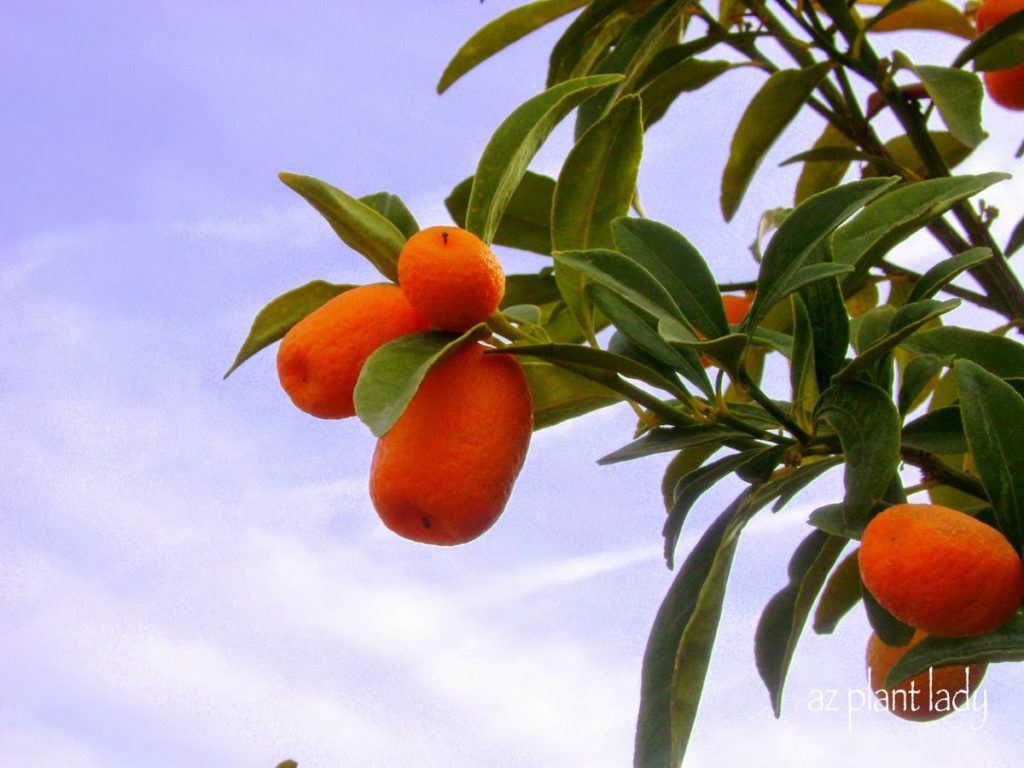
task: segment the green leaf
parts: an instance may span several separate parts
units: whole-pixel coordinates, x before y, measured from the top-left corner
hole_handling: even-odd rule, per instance
[[[929,65],[915,65],[903,54],[895,51],[894,58],[901,66],[915,71],[951,134],[970,148],[977,147],[987,136],[982,127],[982,117],[981,110],[984,92],[980,78],[975,74],[958,68]]]
[[[550,58],[546,87],[552,87],[566,79],[567,74],[572,72],[587,52],[594,40],[602,37],[601,33],[608,27],[614,27],[616,20],[628,15],[622,11],[622,0],[592,0],[569,25],[553,47]],[[614,40],[605,38],[602,42],[609,46]]]
[[[913,335],[902,342],[901,346],[917,354],[931,354],[943,360],[964,359],[974,362],[1001,378],[1024,377],[1024,346],[1008,338],[977,330],[957,327],[941,327]]]
[[[952,455],[963,454],[968,450],[960,409],[956,406],[948,406],[926,413],[905,425],[901,434],[902,446],[931,453]]]
[[[991,49],[995,46],[1024,29],[1024,11],[1017,11],[988,29],[973,40],[960,52],[952,63],[952,67],[962,67]]]
[[[886,142],[885,147],[887,154],[900,166],[907,169],[910,173],[920,178],[927,178],[930,174],[928,164],[923,160],[907,134],[901,134]],[[955,168],[971,155],[973,148],[968,146],[946,131],[929,131],[929,137],[948,168]],[[870,167],[864,175],[875,175]],[[886,168],[884,173],[892,173],[890,169]]]
[[[563,82],[528,100],[513,111],[497,129],[483,151],[475,174],[467,208],[466,228],[488,243],[493,242],[501,219],[531,160],[554,128],[572,109],[597,90],[617,82],[622,77],[615,75],[597,75]]]
[[[502,308],[518,305],[530,304],[540,306],[559,301],[560,297],[553,275],[549,271],[536,274],[516,274],[506,275],[505,282],[505,291],[502,301]]]
[[[812,195],[837,186],[846,174],[850,165],[850,159],[835,158],[827,161],[806,160],[795,190],[794,203],[799,204]],[[822,133],[816,141],[812,150],[832,148],[850,151],[856,151],[854,142],[828,122]]]
[[[755,499],[753,489],[748,489],[722,513],[706,531],[689,555],[669,590],[656,616],[644,656],[641,685],[641,698],[634,757],[634,768],[649,768],[653,766],[677,766],[681,764],[696,715],[721,612],[728,575],[741,530],[762,505]]]
[[[696,91],[708,84],[725,72],[740,65],[736,63],[722,60],[706,60],[688,57],[678,61],[646,82],[638,91],[643,103],[643,119],[645,130],[649,128],[664,116],[678,97],[683,93]]]
[[[898,398],[898,408],[901,416],[905,416],[913,410],[932,389],[943,367],[941,361],[933,355],[919,355],[911,358],[909,362],[903,367],[902,378]]]
[[[406,239],[401,230],[386,217],[367,204],[351,197],[339,189],[312,177],[283,172],[278,175],[282,182],[306,199],[327,221],[343,242],[366,258],[382,274],[394,283],[397,279],[397,265],[398,257]]]
[[[276,768],[298,768],[298,763],[293,760],[285,760],[277,765]]]
[[[576,143],[565,160],[556,185],[552,208],[552,231],[555,251],[608,247],[612,245],[611,221],[627,213],[634,194],[642,150],[643,135],[639,97],[629,96],[618,102],[612,110],[590,127]],[[586,298],[584,274],[556,259],[555,276],[562,296],[587,338],[593,337],[592,311]]]
[[[732,141],[729,158],[722,177],[721,208],[726,222],[732,219],[757,168],[772,145],[796,115],[832,66],[827,63],[820,63],[801,70],[783,70],[773,73],[762,86],[745,110]]]
[[[798,206],[783,220],[766,249],[762,260],[755,299],[742,328],[756,327],[772,307],[782,299],[793,276],[836,228],[857,210],[895,183],[896,179],[867,179],[846,184],[812,196]]]
[[[717,283],[705,259],[685,237],[671,228],[656,221],[623,217],[611,223],[615,245],[620,252],[642,266],[666,288],[682,314],[692,326],[710,338],[726,335],[730,332]]]
[[[855,272],[846,278],[845,284],[851,286],[859,284],[870,269],[880,261],[895,246],[961,201],[1008,177],[1002,173],[989,173],[975,176],[945,177],[903,184],[871,202],[852,220],[837,230],[833,239],[834,258],[837,262],[856,265]]]
[[[287,292],[273,300],[258,313],[247,336],[231,366],[224,375],[225,379],[244,362],[261,350],[284,337],[288,330],[307,315],[331,299],[356,286],[334,284],[318,280]]]
[[[513,9],[482,27],[462,45],[445,69],[437,86],[437,92],[441,94],[462,76],[490,57],[532,32],[586,4],[588,0],[539,0]]]
[[[861,349],[860,354],[835,375],[832,381],[848,380],[870,371],[877,363],[887,364],[893,350],[904,340],[942,315],[960,306],[960,300],[953,300],[944,302],[928,299],[903,305],[893,316],[886,333],[868,346]]]
[[[492,243],[550,256],[552,249],[551,222],[552,203],[555,187],[555,179],[527,171],[516,188],[506,208]],[[446,208],[459,226],[465,228],[468,204],[474,177],[469,177],[455,187],[445,201]]]
[[[665,378],[657,371],[632,359],[597,348],[573,344],[533,344],[531,345],[517,345],[504,348],[502,352],[518,355],[526,355],[553,362],[557,364],[568,363],[574,366],[588,367],[639,380],[670,393],[678,393],[680,388],[677,384]]]
[[[749,435],[745,432],[714,424],[696,424],[691,426],[675,427],[664,427],[652,429],[638,439],[598,460],[598,464],[605,465],[629,461],[660,453],[672,452],[696,445],[713,444],[723,444],[729,441],[744,441],[753,443],[756,448],[760,445],[752,441]]]
[[[817,393],[817,382],[815,376],[813,340],[813,330],[807,309],[798,295],[792,297],[794,318],[793,343],[790,361],[790,381],[794,414],[802,414],[815,402]]]
[[[687,516],[694,505],[704,493],[713,487],[723,478],[739,470],[743,465],[757,462],[769,453],[778,458],[778,448],[773,447],[757,447],[729,455],[710,464],[696,468],[682,476],[673,487],[672,502],[663,530],[665,545],[664,555],[669,569],[674,568],[674,554]],[[702,445],[687,448],[706,447]],[[712,450],[718,450],[716,444]],[[685,448],[679,455],[684,455]]]
[[[971,361],[959,360],[954,366],[965,435],[979,477],[993,507],[998,526],[1019,552],[1024,541],[1024,452],[1021,447],[1024,436],[1024,398],[1009,384]]]
[[[632,22],[597,68],[596,73],[615,73],[623,75],[623,80],[614,88],[608,88],[596,94],[581,105],[577,115],[575,134],[577,139],[623,96],[634,91],[637,80],[651,60],[666,45],[666,39],[673,35],[678,38],[678,21],[686,4],[675,0],[656,0]]]
[[[900,419],[894,403],[884,391],[872,385],[853,381],[834,384],[822,394],[815,410],[815,422],[827,422],[837,434],[842,445],[845,459],[844,483],[846,491],[844,501],[846,519],[853,523],[867,519],[874,507],[885,495],[891,479],[897,471],[900,459]]]
[[[825,579],[847,543],[847,539],[813,530],[796,549],[789,563],[789,583],[768,602],[759,621],[755,637],[755,657],[759,673],[768,690],[775,716],[781,716],[782,691],[792,657],[815,600],[825,583]]]
[[[861,599],[861,584],[859,572],[858,554],[856,550],[847,555],[834,570],[823,590],[814,616],[813,629],[816,634],[832,634],[839,622]]]
[[[1013,68],[1021,65],[1024,61],[1024,32],[1019,31],[1014,34],[990,47],[977,55],[973,62],[973,70],[978,71],[992,71]]]
[[[607,288],[628,302],[657,318],[670,318],[682,321],[682,316],[672,297],[664,286],[647,270],[631,259],[615,251],[602,249],[555,252],[556,264],[560,262],[583,273],[597,284]]]
[[[613,292],[600,285],[593,284],[588,287],[588,292],[595,305],[612,323],[625,336],[640,350],[683,376],[698,387],[704,395],[710,398],[714,396],[714,390],[697,353],[688,349],[680,349],[669,344],[659,335],[657,322],[648,314],[636,309]]]
[[[888,32],[910,30],[931,30],[943,32],[970,40],[975,34],[974,28],[960,9],[940,0],[914,0],[889,13],[885,13],[888,7],[871,19],[867,24],[871,32]]]
[[[903,655],[890,671],[886,679],[886,685],[895,685],[931,667],[939,668],[949,666],[996,662],[1015,662],[1024,661],[1024,613],[1019,611],[997,630],[981,635],[969,637],[945,638],[934,635],[927,637]]]
[[[907,304],[930,298],[951,282],[964,271],[991,258],[993,252],[987,247],[976,247],[950,257],[939,262],[927,270],[917,282],[906,299]]]
[[[663,474],[661,484],[662,497],[666,512],[670,512],[675,502],[675,491],[678,484],[684,476],[700,468],[718,449],[713,446],[696,446],[679,451],[669,462]],[[669,559],[668,564],[670,569],[674,567]],[[668,552],[665,558],[669,558]]]
[[[883,607],[877,601],[862,583],[862,592],[861,596],[869,622],[873,630],[885,644],[893,646],[904,646],[909,642],[914,633],[915,629],[897,619]]]
[[[1012,232],[1005,248],[1005,255],[1010,256],[1020,249],[1024,242],[1024,217],[1016,225]]]
[[[354,392],[355,412],[376,437],[381,437],[389,430],[403,413],[425,377],[434,366],[462,345],[489,336],[489,331],[483,323],[459,335],[438,331],[432,331],[409,334],[384,344],[373,352],[363,365]]]
[[[815,378],[818,392],[824,391],[829,385],[832,377],[844,364],[849,347],[849,321],[842,294],[836,279],[825,279],[803,286],[797,294],[807,310],[812,337]]]
[[[396,195],[384,191],[357,198],[362,202],[381,214],[395,225],[403,235],[407,239],[418,232],[420,228],[415,218],[405,205],[401,198]]]
[[[538,360],[522,360],[521,364],[526,374],[531,393],[534,413],[534,431],[548,427],[590,412],[622,401],[622,396],[603,386],[558,366]]]

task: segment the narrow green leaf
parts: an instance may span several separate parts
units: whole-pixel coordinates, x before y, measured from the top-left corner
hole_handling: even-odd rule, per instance
[[[993,506],[998,526],[1019,552],[1024,541],[1024,452],[1020,451],[1024,435],[1024,398],[1009,384],[971,361],[959,360],[954,366],[964,430],[977,473]]]
[[[606,27],[613,27],[617,18],[628,23],[628,14],[623,11],[621,0],[594,0],[585,6],[583,11],[572,21],[552,48],[546,86],[550,88],[563,81],[585,55],[595,39],[601,38]],[[602,47],[613,44],[614,39],[604,38]]]
[[[520,249],[550,257],[552,250],[551,219],[552,203],[555,187],[555,179],[527,171],[516,188],[504,212],[493,240],[494,244]],[[474,177],[468,177],[454,188],[445,201],[446,207],[455,222],[465,229],[467,210]]]
[[[646,82],[638,91],[643,103],[643,115],[644,129],[648,129],[664,116],[678,97],[683,93],[696,91],[708,84],[727,71],[741,65],[723,60],[707,60],[688,57],[677,62]]]
[[[742,327],[747,328],[756,327],[774,305],[780,301],[790,279],[844,220],[895,183],[896,179],[868,179],[849,183],[812,196],[795,208],[782,222],[767,247],[762,260],[755,299]]]
[[[284,337],[288,330],[307,315],[331,299],[356,286],[334,284],[318,280],[287,292],[273,300],[258,313],[245,340],[231,366],[224,375],[225,379],[244,362],[261,350]]]
[[[981,80],[976,74],[958,68],[929,65],[915,65],[897,51],[895,58],[903,65],[915,71],[951,134],[969,147],[977,147],[987,136],[982,127],[982,115],[981,111],[984,92]]]
[[[792,394],[792,401],[795,414],[802,414],[815,402],[817,393],[817,382],[815,376],[813,338],[813,330],[808,312],[804,303],[797,294],[792,299],[794,316],[793,343],[790,361],[790,383]]]
[[[815,422],[827,422],[836,433],[842,445],[845,458],[845,491],[844,506],[847,520],[855,523],[867,518],[877,502],[884,498],[891,479],[897,471],[900,459],[900,419],[895,405],[886,392],[872,385],[854,381],[836,383],[822,393],[815,411]]]
[[[298,768],[298,763],[293,760],[285,760],[277,765],[276,768]]]
[[[489,331],[483,323],[459,335],[438,331],[430,331],[405,335],[383,345],[373,352],[363,365],[354,392],[354,401],[357,415],[369,428],[376,437],[381,437],[391,428],[405,410],[431,368],[462,345],[489,336]]]
[[[833,376],[844,364],[849,347],[849,321],[842,294],[836,279],[823,279],[804,286],[797,293],[806,309],[811,330],[815,379],[818,392],[824,391],[829,385]]]
[[[1000,378],[1024,377],[1024,346],[1009,338],[977,330],[950,326],[921,332],[903,340],[901,346],[917,354],[931,354],[943,360],[964,359],[974,362]]]
[[[906,299],[907,304],[930,298],[951,282],[964,271],[991,258],[993,252],[987,247],[976,247],[950,257],[939,262],[927,270],[917,282]]]
[[[812,462],[806,462],[780,477],[765,484],[762,493],[775,500],[772,509],[776,513],[784,508],[797,494],[823,475],[824,473],[841,464],[843,460],[839,455]]]
[[[667,343],[659,334],[657,321],[648,314],[636,309],[613,292],[601,285],[592,284],[588,288],[588,292],[598,310],[607,317],[618,330],[643,352],[680,374],[699,388],[704,395],[710,398],[714,396],[714,390],[697,353],[688,349],[680,349]]]
[[[898,408],[901,416],[905,416],[918,406],[932,390],[943,367],[941,361],[933,355],[916,355],[903,367],[902,378],[898,398]]]
[[[576,143],[565,160],[557,182],[552,205],[552,229],[554,248],[558,251],[611,247],[612,243],[611,221],[627,213],[634,194],[642,151],[643,135],[639,97],[630,96],[621,100],[602,118],[593,124]],[[592,311],[586,296],[584,274],[556,259],[555,276],[562,296],[586,336],[593,336]]]
[[[902,446],[931,453],[953,455],[966,453],[968,449],[961,414],[960,408],[954,405],[941,408],[928,412],[905,425],[901,434]]]
[[[518,355],[526,355],[549,361],[558,364],[563,363],[592,368],[639,380],[670,393],[678,393],[680,388],[677,384],[665,378],[655,370],[632,359],[597,348],[573,344],[535,344],[531,345],[517,345],[504,348],[502,352]]]
[[[789,583],[770,600],[763,611],[755,634],[755,657],[758,670],[769,693],[775,717],[781,716],[782,692],[789,666],[798,641],[817,596],[821,590],[829,573],[848,541],[842,537],[829,535],[821,531],[812,531],[796,549],[789,563]]]
[[[622,77],[615,75],[598,75],[563,82],[528,100],[513,111],[497,129],[483,151],[475,174],[467,208],[466,228],[479,236],[486,242],[493,242],[501,219],[531,160],[554,128],[568,113],[592,93],[617,81]]]
[[[675,491],[678,484],[686,475],[700,468],[718,450],[713,446],[696,446],[680,450],[668,463],[662,477],[661,486],[662,495],[666,513],[670,513],[675,502]],[[667,552],[666,557],[670,569],[674,568]]]
[[[856,270],[844,280],[847,286],[858,285],[871,268],[877,264],[893,247],[950,209],[958,202],[974,195],[995,183],[1010,177],[1002,173],[989,173],[975,176],[945,177],[903,184],[871,202],[857,216],[836,231],[833,241],[834,258],[837,262],[855,265]]]
[[[813,621],[813,629],[816,634],[832,634],[839,622],[861,599],[861,585],[859,572],[858,551],[854,550],[843,559],[830,576],[821,594]]]
[[[548,362],[527,359],[520,361],[527,377],[531,393],[534,413],[534,431],[542,429],[622,401],[622,396],[601,385]]]
[[[420,228],[418,223],[413,215],[408,209],[399,196],[384,191],[357,198],[362,202],[381,214],[395,225],[406,239],[417,233]]]
[[[908,644],[914,633],[914,628],[900,621],[878,603],[874,596],[862,585],[862,592],[861,596],[870,625],[874,631],[885,644],[893,646],[902,646]]]
[[[792,155],[778,164],[782,167],[799,162],[828,162],[835,163],[843,161],[848,166],[850,162],[868,160],[872,158],[862,151],[851,146],[831,145],[815,147],[810,150]]]
[[[549,271],[536,274],[514,274],[506,275],[505,282],[505,291],[502,301],[502,308],[518,305],[530,304],[540,306],[559,301],[560,297],[553,275]]]
[[[598,464],[605,465],[629,461],[660,453],[677,451],[691,446],[709,444],[723,444],[728,441],[747,441],[757,448],[758,444],[745,432],[717,425],[696,424],[692,426],[654,428],[638,439],[598,460]]]
[[[1005,248],[1005,255],[1010,256],[1018,251],[1024,243],[1024,216],[1018,223],[1017,223],[1012,232]]]
[[[698,330],[710,338],[726,335],[730,332],[717,282],[706,261],[696,248],[682,235],[668,226],[652,220],[622,217],[611,223],[615,245],[620,252],[642,266],[666,288],[684,317]]]
[[[952,638],[945,638],[933,635],[926,638],[903,655],[887,676],[886,685],[895,685],[931,667],[939,668],[947,666],[997,662],[1024,662],[1024,612],[1019,611],[997,630],[979,636]]]
[[[812,195],[839,185],[849,168],[851,159],[836,159],[828,161],[806,160],[795,189],[794,204],[799,204]],[[830,148],[856,151],[854,143],[830,123],[828,123],[816,141],[812,150]]]
[[[670,318],[681,322],[682,317],[673,299],[664,286],[646,269],[631,259],[615,251],[602,249],[555,252],[556,264],[560,262],[583,273],[594,282],[607,288],[628,302],[657,318]]]
[[[1005,18],[985,31],[965,46],[953,61],[952,66],[957,68],[962,67],[1003,41],[1024,29],[1024,9]]]
[[[726,222],[732,219],[757,168],[772,145],[792,120],[831,67],[829,63],[820,63],[801,70],[781,70],[771,75],[759,90],[745,110],[732,141],[729,159],[722,176],[721,209]]]
[[[282,182],[306,199],[327,221],[338,236],[350,247],[362,255],[387,278],[393,282],[397,280],[397,259],[406,239],[401,230],[386,217],[365,203],[351,197],[339,189],[312,177],[282,172],[278,175]]]
[[[912,174],[920,178],[930,177],[929,167],[909,138],[906,134],[900,134],[885,143],[886,154],[899,166],[905,168]],[[948,168],[954,169],[973,153],[973,149],[946,131],[929,131],[929,137]],[[893,173],[892,169],[886,166],[881,172],[875,165],[865,170],[865,176]]]
[[[587,0],[540,0],[513,9],[482,27],[462,45],[444,71],[437,86],[437,92],[441,94],[462,76],[490,57],[539,28],[587,4]]]

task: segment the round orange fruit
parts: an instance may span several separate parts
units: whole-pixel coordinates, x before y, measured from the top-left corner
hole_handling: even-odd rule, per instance
[[[1024,564],[1012,545],[999,531],[959,511],[935,504],[899,504],[890,507],[875,516],[865,528],[858,557],[863,583],[880,604],[901,621],[925,632],[943,636],[970,636],[992,631],[1008,620],[1024,599]]]
[[[533,425],[531,396],[523,368],[509,354],[485,354],[485,346],[475,342],[461,347],[430,370],[403,414],[377,444],[370,471],[370,493],[375,509],[386,526],[403,537],[425,543],[452,545],[468,542],[489,529],[503,511],[526,455]]]
[[[319,418],[342,418],[354,415],[353,390],[366,358],[382,344],[409,333],[428,330],[430,325],[411,305],[396,285],[374,284],[353,288],[333,298],[298,322],[285,335],[278,350],[277,367],[281,385],[298,408]]]
[[[420,231],[408,239],[400,254],[398,264],[398,280],[409,301],[437,329],[460,332],[486,320],[498,309],[505,290],[505,277],[498,259],[487,245],[475,235],[456,226],[435,226]]]
[[[964,707],[968,699],[976,690],[986,672],[987,664],[958,665],[928,669],[891,688],[885,686],[886,676],[903,655],[927,636],[925,632],[917,631],[907,645],[900,647],[887,645],[874,633],[870,636],[866,654],[870,687],[877,698],[884,703],[887,710],[904,719],[915,721],[925,721],[936,720]]]

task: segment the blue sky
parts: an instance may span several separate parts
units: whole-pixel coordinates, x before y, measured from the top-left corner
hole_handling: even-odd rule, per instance
[[[268,766],[292,756],[303,766],[623,766],[630,761],[642,653],[651,620],[671,577],[660,560],[660,458],[600,469],[593,461],[628,440],[634,423],[627,407],[614,408],[537,434],[505,515],[487,535],[464,548],[434,549],[396,539],[379,524],[365,491],[373,438],[357,421],[319,422],[295,410],[277,384],[271,351],[220,381],[257,310],[273,297],[312,278],[364,283],[377,278],[277,177],[277,171],[309,172],[358,195],[385,189],[401,195],[423,225],[448,222],[442,198],[469,173],[492,130],[512,108],[542,88],[545,57],[558,28],[535,35],[437,97],[433,87],[450,55],[473,30],[516,3],[493,1],[326,3],[83,3],[13,1],[0,7],[0,150],[8,181],[0,198],[0,608],[0,767]],[[752,637],[761,606],[784,581],[788,553],[805,532],[806,511],[842,493],[834,473],[784,515],[756,522],[742,545],[691,753],[692,765],[765,764],[766,753],[791,766],[901,758],[909,765],[1010,764],[1020,750],[1017,701],[1024,675],[1015,664],[991,669],[985,687],[988,709],[922,727],[879,713],[809,713],[806,702],[814,689],[862,689],[866,621],[852,615],[832,638],[805,637],[793,666],[782,720],[775,721],[753,664]],[[759,174],[736,222],[725,227],[717,211],[717,180],[741,106],[734,89],[755,85],[757,73],[740,72],[680,108],[648,135],[641,190],[648,212],[687,233],[725,281],[755,274],[747,252],[760,210],[790,202],[793,170]],[[972,161],[977,169],[1021,170],[1010,154],[1024,132],[1020,117],[996,109],[987,113],[994,141]],[[695,513],[685,547],[736,488],[712,491]],[[813,118],[798,124],[774,160],[804,148],[818,129]],[[533,166],[553,174],[568,145],[563,129]],[[538,269],[540,258],[501,253],[509,272]],[[934,255],[926,240],[908,251],[909,261]],[[1016,180],[991,197],[1011,200],[1021,192]]]

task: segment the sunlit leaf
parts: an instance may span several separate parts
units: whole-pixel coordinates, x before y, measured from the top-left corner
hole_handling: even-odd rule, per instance
[[[493,240],[494,244],[529,251],[549,257],[552,251],[551,220],[552,201],[555,188],[555,179],[527,171],[517,186],[502,216]],[[455,222],[461,227],[465,227],[470,192],[472,188],[474,177],[469,177],[457,185],[445,200],[446,207]]]
[[[927,270],[914,286],[906,301],[910,303],[929,298],[935,294],[966,270],[991,258],[993,253],[988,247],[976,247],[942,260]]]
[[[910,30],[930,30],[943,32],[969,40],[975,36],[974,28],[960,9],[940,0],[917,0],[889,14],[884,15],[878,22],[869,22],[871,32],[886,32]]]
[[[557,124],[573,109],[593,92],[616,82],[622,77],[617,75],[597,75],[563,82],[533,97],[515,109],[495,131],[480,157],[469,198],[466,217],[466,228],[488,243],[493,241],[502,217],[531,160]]]
[[[799,204],[812,195],[837,186],[846,174],[849,168],[851,158],[825,160],[806,160],[797,183],[794,196],[794,203]],[[828,123],[814,145],[811,151],[827,148],[833,148],[856,152],[855,143],[830,123]]]
[[[904,66],[916,72],[951,134],[969,147],[977,147],[987,136],[982,127],[982,117],[981,110],[984,92],[980,78],[975,74],[958,68],[929,65],[915,65],[905,56],[897,52],[894,58]]]
[[[589,0],[540,0],[513,9],[482,27],[462,45],[444,71],[437,86],[437,92],[442,93],[461,77],[482,62],[528,34],[586,4]]]
[[[861,599],[861,587],[858,558],[858,550],[854,550],[845,557],[833,571],[822,592],[814,616],[813,629],[816,634],[832,634],[839,622]]]
[[[282,182],[305,198],[327,221],[343,242],[362,255],[387,278],[393,282],[397,280],[397,259],[406,239],[401,230],[386,217],[370,206],[348,195],[339,189],[312,177],[283,172],[278,175]]]
[[[225,379],[244,362],[261,350],[284,337],[288,330],[307,315],[328,301],[355,286],[334,284],[317,280],[290,291],[273,300],[258,313],[247,336],[229,369],[224,375]]]
[[[485,325],[480,324],[460,335],[438,331],[430,331],[405,335],[383,345],[374,351],[363,365],[354,392],[354,401],[357,414],[375,436],[381,437],[394,425],[412,399],[425,377],[434,366],[464,344],[489,336],[489,331]]]
[[[372,208],[393,223],[406,239],[419,231],[419,224],[399,196],[386,192],[379,192],[357,198],[358,200]]]
[[[973,329],[949,326],[920,332],[904,340],[901,346],[917,354],[930,354],[944,360],[965,359],[976,363],[1001,378],[1024,377],[1024,346],[1009,338]]]
[[[531,393],[534,413],[534,431],[542,429],[622,401],[622,396],[603,386],[555,365],[538,360],[522,359],[520,362],[526,374]]]
[[[729,159],[723,173],[721,188],[721,209],[726,222],[732,219],[756,170],[772,145],[796,115],[831,67],[829,63],[820,63],[801,70],[783,70],[773,73],[762,86],[747,107],[732,140]]]

